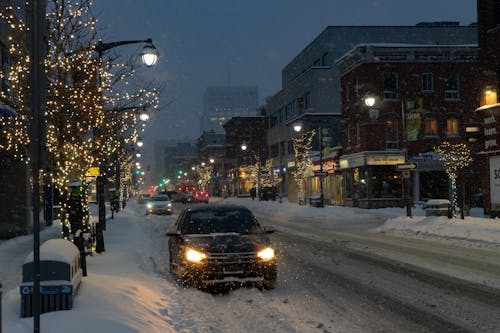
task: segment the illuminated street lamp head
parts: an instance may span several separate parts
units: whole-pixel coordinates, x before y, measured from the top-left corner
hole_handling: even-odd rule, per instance
[[[210,164],[211,162],[212,164],[216,161],[212,158],[210,158],[209,162],[210,160]]]
[[[374,96],[368,95],[364,98],[364,102],[366,106],[370,107],[374,106],[376,100]]]
[[[139,118],[141,121],[145,121],[149,120],[149,114],[144,111],[139,114]]]
[[[139,158],[141,157],[141,153],[136,153],[136,157]]]
[[[138,147],[142,147],[144,143],[143,142],[139,137],[136,142],[136,143]]]
[[[241,149],[244,151],[249,147],[245,144],[247,143],[242,143],[241,145]]]
[[[150,44],[144,46],[142,50],[140,55],[141,55],[142,62],[148,67],[154,66],[156,63],[158,59],[159,54],[158,52],[152,43],[148,43]]]
[[[300,132],[302,130],[303,126],[302,122],[297,122],[293,124],[293,128],[295,132]]]

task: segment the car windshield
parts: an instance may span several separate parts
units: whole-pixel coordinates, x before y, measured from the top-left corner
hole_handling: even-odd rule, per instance
[[[224,233],[238,233],[242,234],[259,233],[264,232],[251,212],[243,209],[229,209],[227,210],[207,210],[193,211],[186,215],[184,222],[181,226],[181,234],[201,234]]]
[[[169,197],[167,196],[153,196],[152,198],[151,196],[151,201],[168,201],[169,199]]]

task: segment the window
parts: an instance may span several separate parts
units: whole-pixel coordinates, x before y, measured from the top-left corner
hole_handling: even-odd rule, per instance
[[[447,136],[450,137],[455,136],[455,137],[459,135],[458,126],[458,120],[455,118],[451,118],[447,119]]]
[[[423,73],[422,76],[422,92],[432,92],[434,91],[433,82],[433,74],[431,73]]]
[[[384,98],[387,99],[397,99],[398,97],[398,92],[397,94],[398,86],[398,78],[396,73],[384,73]]]
[[[359,121],[357,122],[356,123],[356,144],[360,144],[360,125]]]
[[[393,120],[388,120],[386,124],[386,149],[399,149],[398,130],[397,122]]]
[[[304,95],[304,109],[308,110],[311,106],[311,96],[310,92],[306,92]]]
[[[438,135],[437,130],[437,120],[434,118],[426,118],[424,121],[424,132],[426,136],[436,136]]]
[[[458,73],[455,72],[450,74],[446,80],[445,87],[445,99],[448,99],[455,100],[459,99],[459,78]]]
[[[321,61],[321,65],[326,67],[327,65],[328,67],[328,53],[324,53],[322,56]]]

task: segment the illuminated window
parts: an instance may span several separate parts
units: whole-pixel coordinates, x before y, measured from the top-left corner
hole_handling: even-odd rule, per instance
[[[426,136],[436,136],[438,135],[437,130],[437,120],[434,118],[426,118],[424,122],[424,132]]]
[[[459,135],[458,128],[458,120],[455,118],[451,118],[447,119],[447,136],[457,136]]]

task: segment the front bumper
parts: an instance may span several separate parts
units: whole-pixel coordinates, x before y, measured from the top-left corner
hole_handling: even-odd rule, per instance
[[[180,268],[180,272],[184,279],[204,284],[210,284],[232,282],[238,282],[242,283],[249,282],[261,282],[266,280],[275,279],[277,274],[277,262],[274,260],[263,262],[256,258],[251,260],[228,260],[222,262],[209,259],[201,264],[185,263]]]
[[[166,214],[170,215],[173,214],[173,210],[172,207],[167,207],[169,208],[148,208],[146,213],[149,214],[158,214],[162,215]]]

